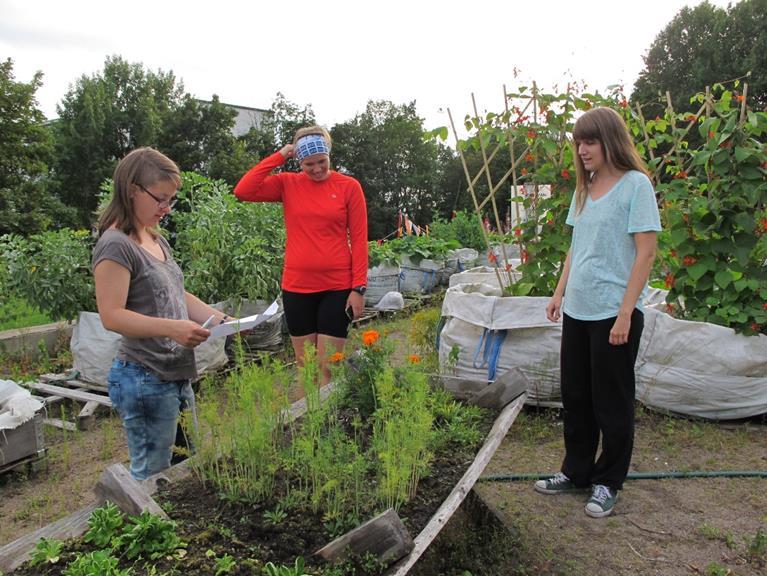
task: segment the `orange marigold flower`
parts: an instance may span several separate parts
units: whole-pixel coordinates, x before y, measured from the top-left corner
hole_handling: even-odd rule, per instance
[[[379,339],[380,335],[378,331],[374,330],[368,330],[362,334],[363,344],[366,346],[371,346]]]
[[[416,354],[411,354],[409,357],[409,361],[413,364],[418,364],[421,362],[421,358]]]
[[[337,363],[341,362],[344,358],[344,356],[343,352],[336,352],[329,357],[329,362],[332,363]]]

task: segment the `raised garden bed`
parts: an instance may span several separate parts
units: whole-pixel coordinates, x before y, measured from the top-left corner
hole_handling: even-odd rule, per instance
[[[188,544],[182,555],[172,555],[151,561],[159,573],[177,574],[213,574],[222,558],[231,558],[228,574],[258,574],[266,562],[292,566],[297,557],[307,558],[307,573],[343,574],[352,572],[331,572],[328,564],[311,555],[327,544],[345,523],[337,519],[337,528],[320,513],[291,510],[280,519],[274,502],[251,504],[241,501],[222,499],[219,490],[209,483],[204,484],[194,475],[188,474],[190,466],[186,463],[168,470],[170,481],[152,498],[158,482],[147,482],[141,490],[149,501],[142,501],[143,495],[134,493],[127,499],[109,496],[134,514],[141,509],[164,510],[171,519],[178,523],[178,535]],[[484,418],[485,442],[481,449],[475,444],[453,447],[434,457],[429,466],[430,473],[420,482],[416,496],[398,509],[409,534],[416,534],[411,552],[389,569],[389,574],[407,574],[458,507],[484,468],[524,403],[523,395],[504,409],[493,424],[493,414]],[[0,570],[10,570],[19,564],[41,536],[63,538],[83,533],[87,528],[86,520],[90,510],[84,509],[73,515],[28,537],[0,548]],[[76,551],[94,550],[90,546],[78,541],[56,565],[18,568],[16,574],[62,574],[63,567]],[[346,571],[355,563],[357,574],[382,574],[383,565],[361,552],[353,559],[348,560]],[[303,411],[303,400],[291,408],[293,418]],[[109,473],[114,481],[119,474],[113,468]],[[102,478],[100,493],[107,496]],[[130,492],[136,488],[128,481]]]

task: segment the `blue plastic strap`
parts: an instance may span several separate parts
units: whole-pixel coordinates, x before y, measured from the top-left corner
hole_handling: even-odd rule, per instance
[[[497,330],[493,335],[492,342],[488,344],[491,349],[490,358],[488,365],[488,380],[492,382],[495,378],[500,352],[507,334],[507,329]]]
[[[484,328],[478,344],[472,359],[472,364],[473,368],[478,369],[484,367],[487,354],[487,351],[483,357],[483,363],[478,366],[477,363],[477,359],[483,346],[483,343],[485,343],[486,339],[489,340],[488,334],[489,330],[486,328]]]

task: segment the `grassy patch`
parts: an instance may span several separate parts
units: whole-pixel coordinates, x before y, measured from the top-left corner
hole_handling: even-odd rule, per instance
[[[0,331],[30,327],[45,324],[53,322],[48,316],[29,304],[25,300],[18,298],[11,298],[7,302],[0,304]]]

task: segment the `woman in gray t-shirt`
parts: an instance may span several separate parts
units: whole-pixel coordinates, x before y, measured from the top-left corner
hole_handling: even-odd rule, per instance
[[[128,154],[118,165],[114,173],[113,196],[99,221],[99,238],[93,252],[92,262],[98,308],[103,326],[123,336],[109,376],[109,396],[125,427],[130,455],[132,476],[140,480],[169,467],[180,411],[194,408],[194,398],[190,381],[196,374],[193,348],[206,340],[211,333],[200,325],[213,316],[216,323],[226,321],[224,315],[184,290],[182,271],[173,259],[168,243],[157,231],[158,222],[172,209],[181,179],[178,167],[168,158],[152,148],[140,148]]]

